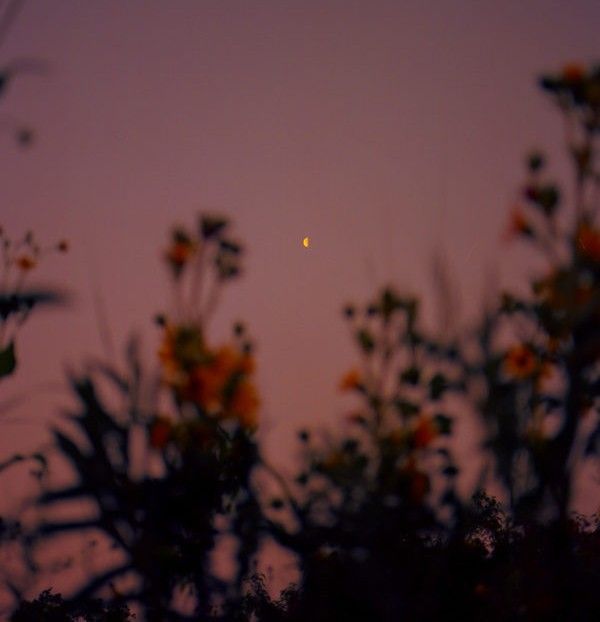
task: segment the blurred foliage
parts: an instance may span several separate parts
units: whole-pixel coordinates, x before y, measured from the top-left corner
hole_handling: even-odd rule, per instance
[[[129,346],[125,373],[113,364],[97,364],[70,380],[79,405],[53,433],[58,452],[70,462],[75,477],[70,485],[47,488],[36,502],[45,517],[29,538],[42,543],[63,533],[103,535],[120,561],[82,582],[67,600],[46,590],[34,601],[22,601],[11,620],[127,620],[131,610],[148,621],[189,620],[286,622],[346,620],[512,620],[535,621],[593,620],[600,609],[600,524],[597,517],[583,518],[572,513],[574,483],[585,463],[599,459],[600,425],[597,408],[600,383],[600,228],[597,221],[599,175],[596,154],[600,116],[600,69],[570,65],[540,81],[564,118],[574,174],[572,188],[566,191],[547,177],[546,156],[536,152],[527,157],[525,183],[511,217],[509,237],[527,245],[544,260],[544,269],[531,280],[527,295],[504,294],[487,307],[480,321],[453,336],[433,337],[421,326],[418,300],[385,287],[368,305],[347,305],[343,311],[359,361],[340,379],[340,389],[355,397],[343,431],[300,430],[301,461],[293,478],[285,478],[262,458],[255,438],[260,401],[255,382],[253,345],[243,324],[235,323],[229,343],[213,344],[208,327],[224,286],[242,271],[243,248],[230,234],[230,223],[219,217],[201,216],[195,229],[175,228],[164,256],[174,288],[174,310],[156,317],[161,334],[159,387],[147,380],[135,342]],[[254,566],[262,541],[273,541],[296,558],[300,579],[275,598]],[[484,431],[480,465],[465,465],[457,454],[456,423],[470,415],[479,418]],[[461,495],[456,484],[462,467],[481,470],[474,490]],[[84,499],[94,510],[78,516],[52,512]],[[214,558],[230,561],[230,574],[217,574]],[[502,503],[487,492],[495,485]],[[3,355],[8,370],[12,359],[9,350]],[[120,399],[107,397],[107,384]]]
[[[42,247],[31,232],[27,232],[22,239],[12,240],[0,226],[0,380],[14,373],[17,365],[17,359],[15,349],[15,340],[18,331],[27,320],[35,307],[64,304],[66,298],[64,294],[51,290],[27,288],[27,280],[30,274],[48,253],[57,252],[63,253],[68,251],[68,243],[64,240],[48,247]]]

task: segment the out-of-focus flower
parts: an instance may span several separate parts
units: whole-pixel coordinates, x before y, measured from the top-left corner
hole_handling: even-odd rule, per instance
[[[410,457],[400,470],[400,475],[407,485],[407,491],[409,500],[415,504],[421,504],[431,489],[430,480],[427,474],[422,472],[418,467],[414,458]]]
[[[185,392],[188,399],[202,407],[205,411],[211,414],[215,414],[220,410],[222,401],[221,396],[226,377],[221,374],[214,366],[200,365],[191,372],[189,386]]]
[[[392,430],[387,437],[392,446],[397,447],[401,447],[405,445],[409,437],[409,431],[403,427],[399,427]]]
[[[548,360],[543,360],[538,364],[537,368],[537,372],[535,380],[535,386],[537,391],[542,390],[544,384],[552,379],[556,371],[556,368],[554,364]]]
[[[333,449],[323,459],[321,463],[321,467],[326,471],[331,471],[336,469],[343,465],[345,461],[345,456],[343,452],[337,449]]]
[[[561,75],[563,80],[570,83],[577,83],[583,81],[586,76],[586,72],[585,68],[582,64],[576,63],[569,63],[563,67]]]
[[[361,381],[361,376],[360,372],[356,369],[350,369],[341,379],[339,385],[339,390],[345,391],[356,390],[362,386]]]
[[[533,288],[535,293],[543,303],[555,308],[565,307],[567,301],[563,291],[562,283],[565,279],[563,273],[559,271],[553,271],[546,277],[535,282]]]
[[[150,428],[150,445],[155,448],[160,449],[165,447],[171,439],[171,436],[173,427],[171,421],[164,417],[157,417],[153,422]]]
[[[18,257],[16,263],[19,268],[24,271],[28,271],[32,269],[36,266],[36,260],[32,256],[28,255],[22,255]]]
[[[174,241],[167,251],[166,254],[166,259],[171,266],[176,269],[181,269],[189,260],[193,254],[195,249],[194,245],[189,241]]]
[[[163,339],[158,354],[162,366],[164,382],[172,388],[179,399],[196,404],[207,415],[225,419],[235,419],[245,428],[252,429],[256,427],[259,402],[258,392],[251,380],[255,365],[253,356],[245,350],[236,348],[228,344],[214,350],[206,346],[200,330],[192,326],[174,326],[167,322]]]
[[[236,371],[241,371],[242,361],[242,355],[230,345],[224,345],[218,349],[211,364],[217,373],[223,377],[229,376]]]
[[[163,339],[158,351],[158,357],[161,363],[164,382],[174,388],[180,388],[186,385],[187,379],[187,374],[185,370],[187,365],[186,359],[179,344],[182,340],[182,334],[183,328],[170,325],[166,325]]]
[[[513,379],[520,380],[526,379],[532,376],[535,372],[538,366],[538,358],[530,347],[524,344],[519,344],[510,348],[507,352],[504,358],[504,369],[506,374]]]
[[[421,416],[419,419],[414,430],[413,438],[414,446],[417,448],[425,448],[429,446],[433,440],[439,436],[439,430],[432,418],[428,416]]]
[[[255,360],[253,356],[249,354],[245,353],[240,357],[239,362],[239,370],[245,374],[250,375],[254,373],[256,366]]]
[[[600,262],[600,231],[588,223],[583,223],[578,227],[577,238],[577,248],[584,256],[596,262]]]
[[[410,489],[410,497],[413,502],[418,504],[422,502],[430,490],[430,480],[428,475],[418,470],[412,474]]]
[[[523,213],[522,209],[517,206],[511,210],[508,226],[504,237],[509,240],[517,236],[522,236],[531,237],[533,234],[533,230],[529,222]]]

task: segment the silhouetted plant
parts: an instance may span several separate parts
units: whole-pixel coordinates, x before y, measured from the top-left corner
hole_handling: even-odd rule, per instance
[[[511,506],[518,513],[567,520],[572,500],[573,480],[582,461],[597,454],[600,429],[594,402],[598,394],[598,363],[600,359],[600,232],[598,225],[598,184],[600,179],[595,151],[600,124],[600,69],[573,66],[567,66],[560,74],[545,76],[540,83],[558,105],[566,124],[568,146],[574,168],[573,205],[566,205],[560,188],[545,177],[545,157],[537,152],[530,155],[527,162],[527,179],[512,215],[510,234],[528,245],[546,261],[545,271],[531,281],[529,297],[504,294],[501,304],[489,314],[479,334],[482,358],[471,370],[485,379],[487,389],[480,406],[489,433],[488,441],[499,477],[509,493]]]
[[[242,584],[258,542],[259,509],[249,479],[258,454],[253,437],[258,399],[252,378],[254,366],[251,344],[242,325],[235,325],[232,343],[216,348],[211,346],[204,327],[222,285],[238,273],[242,248],[227,236],[228,226],[225,220],[202,217],[197,234],[175,229],[166,257],[176,289],[176,317],[160,316],[157,320],[164,334],[159,353],[163,387],[171,397],[171,408],[158,413],[156,402],[144,411],[136,400],[142,390],[141,366],[134,348],[129,350],[129,375],[121,375],[109,366],[99,366],[97,371],[111,382],[125,400],[124,412],[112,411],[100,397],[98,373],[72,378],[72,386],[80,401],[80,411],[68,417],[77,428],[77,436],[63,429],[53,431],[58,447],[74,468],[77,480],[70,486],[48,491],[40,500],[41,505],[53,507],[76,499],[94,501],[95,515],[45,523],[39,527],[41,537],[86,530],[103,533],[121,554],[123,561],[92,578],[73,598],[74,603],[123,578],[132,577],[134,587],[125,589],[123,597],[129,602],[137,601],[148,620],[181,619],[173,600],[178,590],[186,590],[192,599],[195,619],[205,619],[219,602],[234,603],[242,597]],[[237,568],[232,580],[219,579],[212,570],[211,557],[225,535],[237,537]],[[132,453],[137,438],[142,443],[143,463],[136,464]]]

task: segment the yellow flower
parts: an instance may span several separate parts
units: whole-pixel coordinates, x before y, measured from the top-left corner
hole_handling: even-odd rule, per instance
[[[345,374],[340,381],[339,385],[339,389],[343,391],[355,390],[361,387],[361,376],[358,370],[352,369]]]
[[[504,358],[504,368],[506,373],[511,377],[518,380],[522,380],[531,377],[538,367],[538,361],[536,355],[527,345],[519,344],[509,349]]]

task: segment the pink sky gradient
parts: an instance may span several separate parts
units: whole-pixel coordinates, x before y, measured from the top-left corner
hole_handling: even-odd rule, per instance
[[[76,301],[70,309],[35,315],[19,336],[20,367],[15,378],[2,383],[0,402],[26,391],[29,399],[4,418],[0,452],[34,448],[46,438],[45,425],[70,399],[60,387],[65,364],[76,366],[89,354],[103,355],[93,304],[94,283],[100,288],[118,350],[132,330],[139,331],[152,358],[158,334],[150,319],[169,306],[167,279],[159,256],[173,222],[193,224],[199,210],[229,213],[248,250],[245,276],[227,292],[214,333],[215,341],[225,336],[232,319],[245,318],[258,344],[259,378],[264,400],[262,437],[274,462],[288,461],[296,428],[335,420],[345,407],[336,391],[337,378],[351,365],[353,351],[339,313],[347,300],[363,301],[387,281],[431,299],[431,256],[441,252],[455,277],[466,317],[478,310],[486,275],[494,265],[504,282],[515,283],[526,254],[500,243],[507,213],[523,175],[523,154],[536,145],[555,156],[550,170],[566,176],[559,116],[535,87],[536,75],[574,60],[597,61],[600,3],[593,1],[419,2],[281,1],[36,1],[28,1],[0,51],[1,63],[25,56],[47,61],[48,75],[17,77],[1,103],[1,111],[35,127],[36,141],[31,150],[18,149],[8,133],[0,134],[2,155],[0,223],[16,237],[31,228],[47,242],[67,236],[73,247],[70,255],[51,257],[39,270],[39,280],[68,287]],[[16,492],[9,478],[1,478],[3,497]],[[52,391],[32,390],[33,385],[56,384]],[[581,507],[596,509],[597,499],[586,498]],[[301,247],[303,236],[311,235],[311,249]]]

